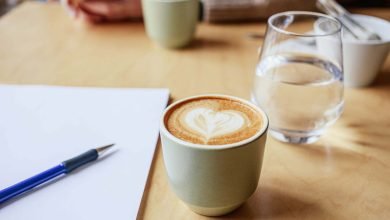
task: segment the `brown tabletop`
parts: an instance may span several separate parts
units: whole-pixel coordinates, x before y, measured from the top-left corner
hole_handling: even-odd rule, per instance
[[[264,33],[266,23],[212,25],[204,24],[199,25],[195,42],[188,48],[180,50],[166,50],[155,45],[145,36],[143,23],[125,23],[90,26],[71,20],[57,4],[25,3],[0,19],[0,83],[13,84],[39,84],[96,87],[166,87],[170,89],[173,100],[201,93],[222,93],[249,99],[257,56],[258,47],[262,44],[261,39],[251,39],[247,37],[248,33]],[[370,88],[358,89],[345,89],[345,110],[342,116],[316,144],[298,146],[280,143],[269,137],[266,147],[265,157],[259,186],[255,194],[241,207],[236,211],[223,217],[227,219],[390,219],[390,58],[386,63],[375,83]],[[160,147],[158,145],[139,213],[139,219],[207,219],[192,212],[178,200],[169,188],[165,174]],[[390,9],[360,9],[358,12],[390,19]]]

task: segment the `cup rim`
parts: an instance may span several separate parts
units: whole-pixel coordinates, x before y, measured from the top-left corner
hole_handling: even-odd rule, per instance
[[[203,94],[201,95],[197,95],[188,97],[177,101],[169,105],[164,111],[161,118],[160,123],[160,132],[166,135],[175,142],[188,147],[197,149],[206,150],[223,150],[228,149],[237,148],[252,142],[264,135],[268,129],[269,125],[269,120],[267,115],[263,109],[244,99],[228,95],[218,94]],[[167,113],[175,106],[179,104],[193,99],[201,98],[203,97],[214,97],[225,98],[235,100],[243,103],[253,108],[259,112],[262,118],[265,123],[255,134],[248,138],[241,141],[228,144],[218,145],[213,145],[197,144],[186,141],[178,138],[169,132],[165,125],[164,120]]]
[[[343,43],[353,44],[366,45],[377,45],[386,44],[390,43],[390,38],[383,39],[381,40],[371,40],[367,41],[352,39],[343,39],[342,37]],[[369,19],[373,20],[378,23],[380,22],[384,23],[388,23],[390,28],[390,22],[386,20],[379,17],[362,14],[351,14],[352,16],[358,19],[364,19],[368,20]],[[379,34],[382,38],[382,35],[378,33],[376,34]]]
[[[267,21],[269,27],[280,33],[287,35],[299,37],[322,37],[329,36],[333,35],[337,33],[341,33],[342,27],[341,23],[335,18],[329,15],[323,14],[323,13],[304,11],[285,11],[287,12],[283,12],[277,13],[268,18],[268,23]],[[337,24],[337,29],[331,32],[319,34],[317,33],[302,33],[302,34],[290,31],[287,31],[277,27],[273,25],[273,21],[278,17],[283,16],[287,16],[289,15],[302,15],[315,16],[325,18],[331,20]]]

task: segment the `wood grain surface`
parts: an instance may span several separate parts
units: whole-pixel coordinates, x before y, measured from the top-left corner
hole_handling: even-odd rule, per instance
[[[249,98],[258,50],[263,40],[247,38],[248,33],[265,33],[265,23],[212,25],[199,24],[196,39],[190,47],[179,50],[166,50],[156,45],[145,36],[143,23],[127,23],[96,25],[87,25],[73,20],[67,16],[58,4],[25,3],[0,19],[0,84],[41,84],[92,87],[166,87],[170,89],[173,100],[204,93],[220,93]],[[386,63],[376,81],[371,87],[360,89],[345,89],[345,110],[342,116],[316,144],[298,146],[280,143],[269,137],[266,147],[265,157],[259,186],[256,192],[244,205],[234,212],[223,217],[223,219],[390,219],[390,58]],[[160,147],[158,145],[141,206],[138,219],[208,219],[190,211],[183,203],[178,200],[168,186]],[[362,9],[356,11],[390,19],[390,9]]]

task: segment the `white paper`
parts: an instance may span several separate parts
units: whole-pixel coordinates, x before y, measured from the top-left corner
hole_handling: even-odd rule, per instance
[[[84,220],[97,220],[101,219],[126,220],[135,219],[138,211],[158,137],[159,120],[168,100],[169,94],[168,89],[107,89],[37,86],[0,86],[0,190],[56,165],[63,161],[93,148],[104,145],[114,143],[117,150],[108,156],[59,179],[0,207],[0,219],[5,220],[67,220],[71,219]]]

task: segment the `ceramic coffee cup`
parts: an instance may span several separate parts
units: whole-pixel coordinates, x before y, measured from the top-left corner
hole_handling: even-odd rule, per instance
[[[255,191],[257,187],[261,170],[268,127],[268,118],[262,109],[245,100],[230,96],[220,95],[204,95],[187,98],[172,104],[166,110],[163,115],[160,126],[160,131],[164,162],[167,174],[171,188],[175,193],[190,209],[199,214],[209,216],[217,216],[229,213],[244,203]],[[168,131],[166,123],[170,111],[178,105],[196,99],[201,99],[205,97],[220,97],[238,101],[256,110],[261,118],[263,123],[253,136],[241,141],[233,143],[221,145],[211,145],[195,144],[178,138]]]
[[[390,46],[390,22],[373,16],[361,15],[353,14],[353,18],[366,27],[378,34],[383,39],[379,40],[374,40],[368,41],[356,40],[345,31],[343,33],[343,55],[344,77],[344,84],[349,87],[360,87],[369,86],[375,79],[389,52]],[[316,40],[324,55],[332,56],[331,46],[333,42],[331,38],[327,39]],[[327,26],[321,26],[321,21],[315,23],[315,32],[323,32],[323,28]]]
[[[142,0],[142,5],[146,31],[149,37],[160,45],[167,48],[177,48],[186,46],[190,43],[194,36],[199,14],[199,0]]]

